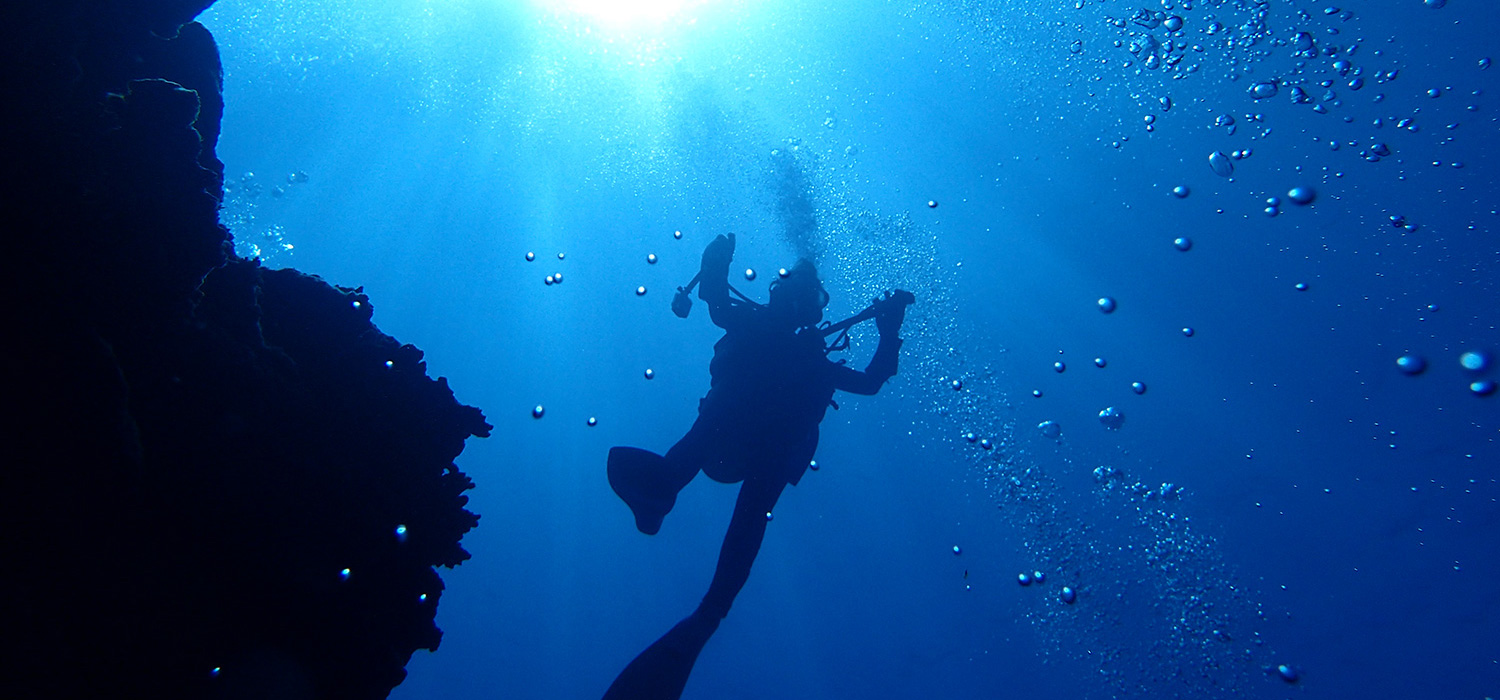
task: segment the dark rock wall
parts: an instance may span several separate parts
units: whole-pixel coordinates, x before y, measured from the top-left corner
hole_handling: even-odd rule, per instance
[[[0,11],[0,261],[8,415],[0,465],[0,698],[142,697],[383,698],[400,681],[413,650],[436,648],[441,634],[432,621],[443,585],[433,567],[454,566],[468,557],[458,541],[478,520],[464,508],[472,482],[452,465],[468,437],[489,435],[480,411],[457,403],[444,380],[428,379],[420,351],[378,332],[366,295],[290,270],[273,271],[234,256],[219,215],[223,167],[214,154],[223,108],[218,52],[206,28],[191,22],[208,0],[8,2]]]

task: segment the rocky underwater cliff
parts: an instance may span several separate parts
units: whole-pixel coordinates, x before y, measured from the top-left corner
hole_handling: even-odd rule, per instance
[[[223,108],[219,55],[209,31],[192,21],[212,0],[53,0],[9,3],[1,11],[0,197],[8,419],[0,472],[0,635],[0,698],[177,697],[384,698],[405,676],[404,666],[416,649],[436,649],[441,635],[433,620],[443,585],[434,567],[457,565],[468,557],[459,540],[479,519],[464,508],[472,481],[452,464],[470,437],[490,434],[480,410],[458,403],[444,380],[427,377],[421,351],[384,335],[371,323],[372,303],[360,290],[337,287],[293,270],[272,270],[233,255],[229,232],[219,221],[224,169],[214,154]]]

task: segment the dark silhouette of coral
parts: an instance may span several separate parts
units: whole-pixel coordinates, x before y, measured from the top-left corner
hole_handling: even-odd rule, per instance
[[[0,698],[134,697],[383,698],[404,676],[404,666],[416,648],[436,649],[441,635],[433,621],[442,585],[434,566],[454,566],[468,557],[458,541],[478,520],[464,508],[472,482],[452,464],[469,437],[489,435],[481,412],[458,403],[444,380],[428,379],[420,351],[378,332],[366,295],[290,270],[273,271],[234,256],[218,216],[224,170],[214,153],[223,109],[218,52],[207,29],[191,21],[210,1],[51,0],[8,3],[0,11],[0,218],[8,420],[0,471]]]

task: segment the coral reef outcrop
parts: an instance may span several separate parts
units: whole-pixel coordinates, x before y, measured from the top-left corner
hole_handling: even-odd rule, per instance
[[[401,679],[415,649],[436,649],[441,635],[433,620],[443,585],[434,567],[456,565],[468,557],[459,540],[479,519],[464,508],[472,482],[453,463],[469,437],[489,435],[481,412],[457,402],[445,381],[428,378],[420,350],[384,335],[371,323],[372,305],[361,290],[337,287],[293,270],[271,270],[233,255],[229,233],[219,222],[224,169],[214,153],[223,107],[218,51],[207,29],[192,21],[210,0],[18,0],[0,10],[0,223],[8,418],[0,465],[0,698],[184,697],[383,698]]]

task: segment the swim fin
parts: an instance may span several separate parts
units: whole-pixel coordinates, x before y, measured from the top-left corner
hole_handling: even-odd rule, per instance
[[[609,452],[607,466],[608,480],[613,490],[632,509],[638,530],[647,535],[654,535],[659,531],[664,518],[675,504],[677,489],[672,482],[670,471],[665,458],[650,451],[629,447],[613,447]]]
[[[696,611],[680,622],[633,660],[619,675],[604,695],[602,700],[679,700],[699,654],[720,623],[720,618]]]

